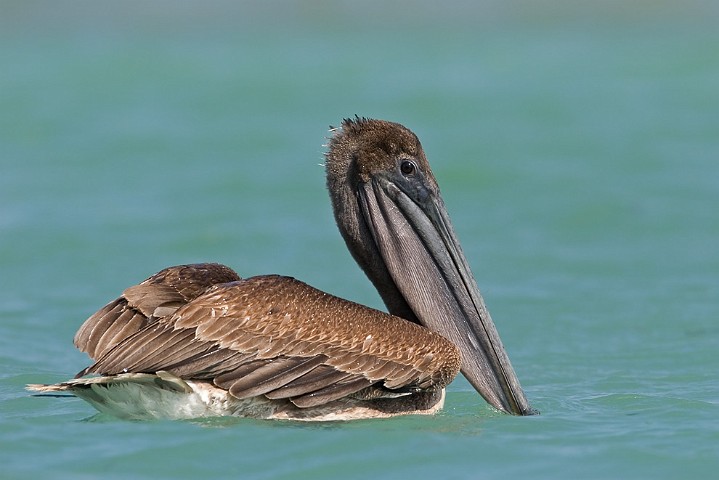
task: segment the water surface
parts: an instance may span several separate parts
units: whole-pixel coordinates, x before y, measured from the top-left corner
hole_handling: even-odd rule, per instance
[[[593,6],[562,2],[411,3],[411,7],[342,3],[275,4],[263,7],[240,3],[74,3],[61,8],[45,2],[7,2],[0,20],[0,407],[0,475],[4,478],[225,478],[518,478],[706,478],[718,469],[719,219],[719,41],[717,8],[708,2],[606,2]],[[313,425],[222,419],[197,422],[126,422],[100,416],[80,400],[29,398],[24,384],[66,380],[88,362],[72,345],[72,335],[85,318],[124,289],[167,265],[201,261],[223,261],[245,276],[263,273],[290,274],[328,292],[376,307],[382,302],[347,253],[332,221],[321,165],[328,126],[356,114],[403,122],[421,137],[467,256],[529,399],[543,415],[520,419],[495,413],[461,377],[451,385],[445,410],[439,416]]]

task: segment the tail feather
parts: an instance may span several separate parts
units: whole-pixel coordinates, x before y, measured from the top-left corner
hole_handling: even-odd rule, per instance
[[[48,393],[55,392],[66,391],[70,390],[70,387],[61,383],[62,384],[30,384],[26,385],[25,389],[29,391],[43,393]]]
[[[191,393],[193,390],[185,381],[165,371],[160,371],[153,374],[141,373],[125,373],[116,375],[78,378],[54,384],[30,384],[26,385],[25,390],[44,393],[67,391],[71,392],[91,388],[96,385],[103,386],[113,386],[130,383],[135,384],[144,384],[151,385],[157,388],[174,391],[180,393]]]

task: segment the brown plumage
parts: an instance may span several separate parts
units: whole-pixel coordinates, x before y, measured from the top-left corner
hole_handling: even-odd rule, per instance
[[[209,381],[239,399],[262,395],[275,399],[287,398],[302,408],[320,405],[360,391],[370,386],[400,392],[443,388],[459,371],[460,357],[456,347],[439,335],[403,319],[324,293],[290,277],[271,275],[213,284],[212,281],[239,278],[226,268],[215,263],[170,267],[144,281],[88,319],[76,336],[76,343],[81,350],[98,351],[89,345],[93,338],[106,338],[106,332],[125,331],[122,325],[132,310],[131,322],[144,325],[128,336],[112,335],[119,341],[102,349],[94,364],[79,373],[78,377],[90,374],[112,375],[129,372],[149,373],[166,371],[180,378]],[[156,315],[161,308],[168,308],[167,316]]]
[[[442,407],[444,388],[461,370],[486,401],[502,411],[519,414],[532,414],[457,240],[418,137],[397,123],[357,118],[334,130],[326,157],[327,184],[337,225],[352,255],[380,293],[390,313],[384,313],[320,291],[292,278],[272,275],[242,279],[228,267],[210,263],[170,267],[125,290],[122,295],[86,320],[75,336],[75,345],[96,361],[70,381],[48,386],[33,385],[28,388],[45,392],[69,390],[102,410],[132,418],[162,415],[162,404],[171,419],[198,415],[247,415],[261,418],[344,419],[411,413],[432,413]],[[193,395],[187,407],[177,395]]]
[[[86,320],[75,335],[74,344],[80,350],[87,353],[95,361],[117,344],[159,318],[170,315],[181,306],[194,299],[213,285],[240,280],[239,276],[230,268],[217,264],[202,264],[167,268],[150,277],[138,285],[127,288],[119,298],[105,306]]]

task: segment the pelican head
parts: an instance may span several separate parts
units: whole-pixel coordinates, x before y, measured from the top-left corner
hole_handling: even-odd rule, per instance
[[[489,404],[504,412],[520,415],[537,414],[529,405],[454,232],[437,184],[418,138],[411,131],[399,124],[385,121],[358,118],[345,120],[330,139],[326,156],[327,183],[337,224],[352,255],[377,289],[390,313],[420,324],[452,341],[460,350],[462,357],[462,373]]]

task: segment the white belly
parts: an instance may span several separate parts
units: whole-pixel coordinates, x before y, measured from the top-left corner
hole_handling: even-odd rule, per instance
[[[54,385],[31,385],[29,389],[42,392],[68,391],[86,401],[103,413],[130,420],[165,419],[187,419],[226,416],[237,416],[261,419],[277,419],[301,421],[340,421],[371,418],[381,418],[409,414],[434,414],[444,406],[445,391],[402,396],[390,399],[362,400],[347,397],[315,408],[301,409],[286,400],[270,400],[262,396],[245,399],[231,397],[226,390],[220,389],[209,383],[183,380],[165,372],[157,374],[146,374],[130,373],[107,377],[82,378]],[[419,403],[417,395],[424,395]]]

